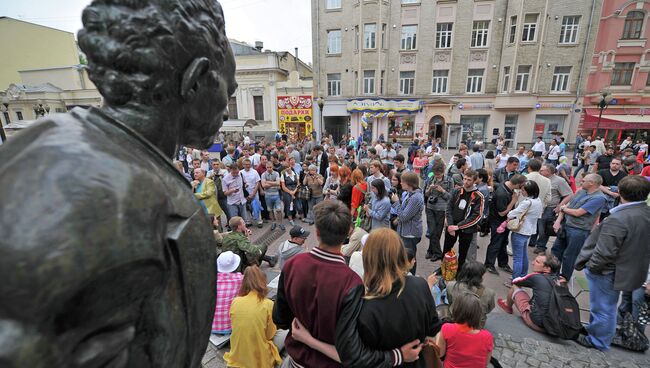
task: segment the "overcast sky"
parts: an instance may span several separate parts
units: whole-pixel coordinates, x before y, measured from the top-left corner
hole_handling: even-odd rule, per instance
[[[252,44],[256,41],[263,41],[265,49],[276,51],[289,51],[293,54],[295,46],[299,48],[299,58],[306,62],[311,62],[312,58],[311,45],[311,29],[310,0],[220,0],[226,16],[226,30],[229,37]],[[81,27],[81,11],[91,0],[0,0],[0,16],[7,16],[76,33]]]

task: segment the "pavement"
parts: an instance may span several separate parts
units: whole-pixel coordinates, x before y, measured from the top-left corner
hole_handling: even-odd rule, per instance
[[[574,342],[557,339],[534,331],[525,326],[516,312],[512,315],[505,313],[497,306],[488,316],[486,327],[494,336],[495,342],[494,355],[501,363],[503,367],[520,368],[530,367],[549,368],[618,367],[623,368],[650,367],[650,352],[636,353],[616,348],[604,353],[594,349],[587,349]],[[288,238],[289,225],[284,233],[278,230],[270,233],[270,224],[265,223],[262,229],[252,228],[254,240],[269,242],[273,238],[277,239],[270,244],[267,254],[276,254],[278,246]],[[426,277],[440,267],[440,262],[431,262],[425,259],[426,250],[428,246],[428,239],[424,236],[417,249],[417,276]],[[203,359],[203,368],[225,368],[226,364],[223,360],[223,354],[229,350],[228,346],[218,349],[210,343]],[[501,271],[499,276],[486,273],[484,277],[484,285],[496,291],[498,297],[505,298],[508,290],[503,283],[510,280],[511,274]],[[478,239],[477,261],[483,261],[490,236]],[[311,231],[310,236],[305,243],[310,249],[318,244],[313,227],[301,222],[300,225]],[[587,292],[582,292],[577,298],[581,308],[588,310],[589,301]],[[278,268],[271,268],[264,262],[261,267],[270,278],[280,273]],[[585,324],[589,319],[588,312],[582,311],[582,319]],[[529,259],[531,263],[535,256],[529,247]],[[574,295],[580,290],[577,282],[574,286]],[[548,245],[549,250],[553,243],[554,238],[550,238]],[[575,271],[574,276],[583,276],[582,272]],[[426,222],[423,215],[423,221],[426,230]],[[443,155],[448,158],[451,154]]]

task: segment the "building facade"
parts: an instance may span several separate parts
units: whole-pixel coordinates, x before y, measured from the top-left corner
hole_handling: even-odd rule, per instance
[[[489,141],[503,134],[509,145],[530,144],[537,135],[549,140],[555,131],[571,137],[577,131],[582,100],[580,91],[584,88],[595,37],[592,18],[600,13],[602,2],[597,0],[555,1],[493,0],[424,1],[414,0],[312,0],[313,54],[317,95],[323,98],[323,129],[337,137],[348,132],[356,136],[362,134],[368,139],[387,138],[407,141],[419,137],[441,137],[448,147],[457,147],[461,142],[481,139]]]
[[[231,39],[230,43],[236,59],[236,80],[239,86],[229,102],[229,119],[224,124],[222,131],[229,132],[251,131],[253,137],[272,136],[277,130],[299,139],[311,132],[313,119],[312,108],[312,96],[313,76],[311,67],[289,52],[275,52],[264,50],[261,41],[254,46]]]
[[[599,17],[599,25],[594,52],[593,51],[584,101],[584,112],[580,127],[581,132],[588,135],[605,137],[606,141],[617,143],[629,136],[635,139],[647,140],[650,132],[650,45],[647,41],[650,37],[650,1],[611,0],[605,2]],[[611,93],[612,102],[601,112],[598,106],[602,93]]]

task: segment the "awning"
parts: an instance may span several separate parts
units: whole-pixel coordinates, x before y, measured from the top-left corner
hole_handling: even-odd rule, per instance
[[[347,111],[346,106],[345,104],[328,104],[326,103],[323,108],[323,117],[327,117],[348,116],[349,115]]]
[[[583,125],[583,129],[594,129],[598,126],[601,129],[650,129],[650,115],[619,115],[603,114],[600,119],[600,123],[598,123],[599,119],[598,115],[585,114]]]

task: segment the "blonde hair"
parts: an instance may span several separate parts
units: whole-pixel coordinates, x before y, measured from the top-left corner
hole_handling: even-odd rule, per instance
[[[365,299],[371,299],[385,297],[391,293],[393,282],[398,279],[401,285],[398,294],[398,298],[403,290],[405,283],[405,276],[410,268],[406,252],[401,239],[396,232],[388,228],[380,228],[372,231],[368,237],[363,249],[362,256],[364,271]]]

